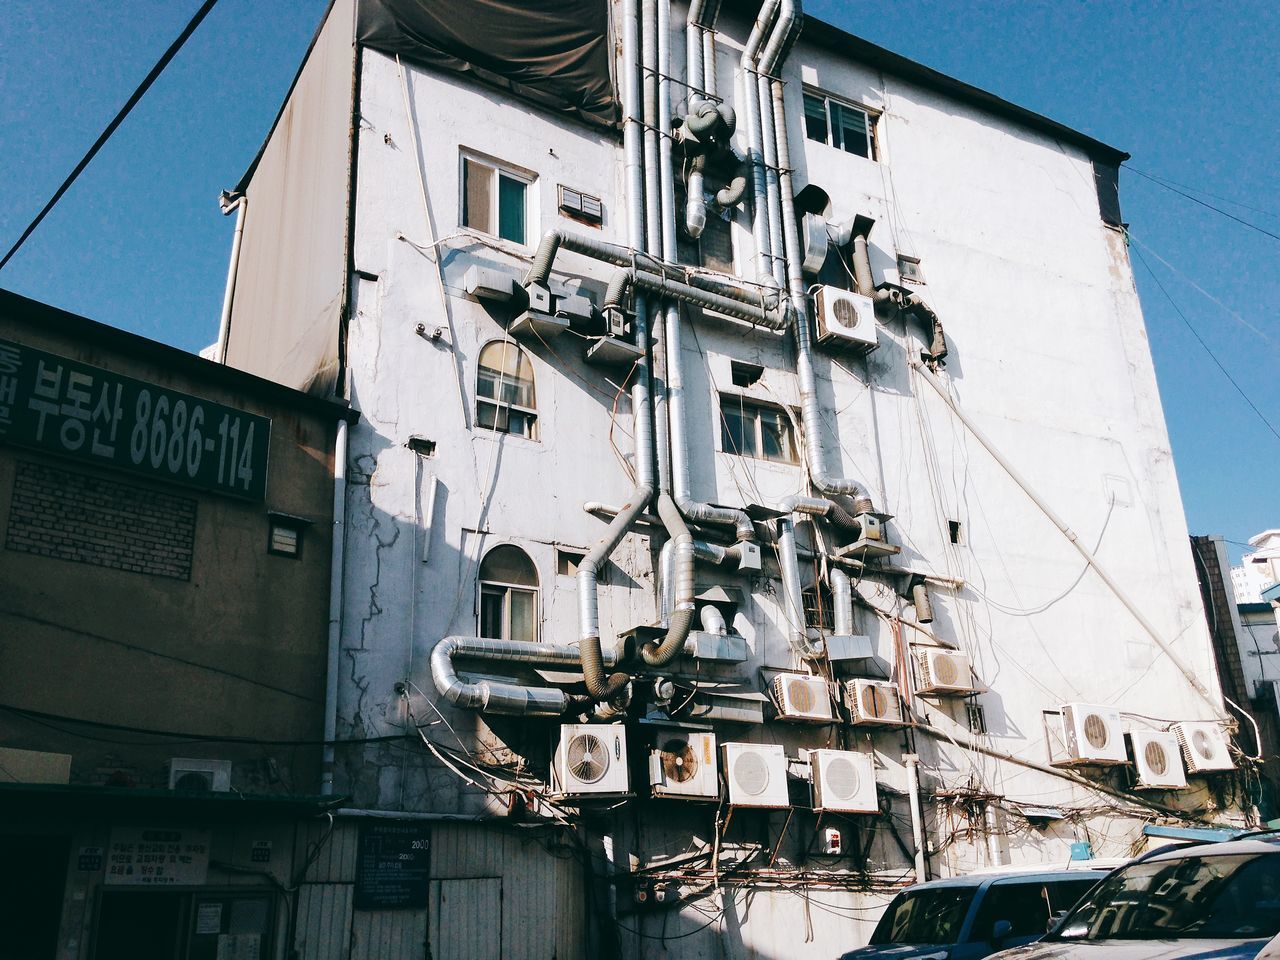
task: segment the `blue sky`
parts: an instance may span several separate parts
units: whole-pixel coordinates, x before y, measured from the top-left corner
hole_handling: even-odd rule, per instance
[[[1237,3],[1046,0],[964,3],[936,0],[892,4],[810,0],[807,11],[865,38],[1084,131],[1133,154],[1132,167],[1223,197],[1201,199],[1280,234],[1280,138],[1274,125],[1280,85],[1275,65],[1280,36],[1280,5],[1252,0]],[[323,0],[276,3],[223,0],[63,201],[0,276],[0,286],[156,339],[196,351],[215,337],[233,225],[217,208],[218,193],[238,181],[265,135],[324,8]],[[10,0],[0,21],[0,136],[5,158],[0,167],[0,247],[7,249],[199,5],[192,1],[86,5],[68,0]],[[1264,415],[1280,430],[1280,242],[1239,225],[1130,172],[1122,175],[1122,206],[1140,251],[1176,304]],[[1135,256],[1134,263],[1191,531],[1241,540],[1280,521],[1272,484],[1280,472],[1280,443],[1219,371]]]

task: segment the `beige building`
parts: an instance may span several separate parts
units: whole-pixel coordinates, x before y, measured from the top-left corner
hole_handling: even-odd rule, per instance
[[[337,435],[357,415],[334,404],[11,294],[0,292],[0,711],[0,862],[4,863],[5,957],[272,957],[290,922],[284,889],[294,884],[301,833],[334,799],[320,797],[333,511],[332,466]]]

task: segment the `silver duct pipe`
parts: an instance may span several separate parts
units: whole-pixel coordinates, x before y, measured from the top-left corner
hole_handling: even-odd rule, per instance
[[[833,628],[836,636],[849,636],[853,634],[852,586],[848,575],[837,567],[832,567],[828,573],[831,587],[833,611]]]
[[[856,292],[866,297],[875,298],[876,294],[874,279],[870,265],[868,247],[868,236],[864,233],[858,233],[853,238],[854,249],[852,257],[856,284]]]
[[[641,13],[641,53],[643,97],[645,197],[646,220],[646,241],[648,250],[657,254],[661,249],[661,203],[659,163],[658,84],[657,68],[658,60],[656,29],[657,21],[657,0],[642,0]]]
[[[823,426],[817,393],[817,383],[813,364],[811,335],[805,288],[801,267],[802,259],[794,209],[789,151],[782,85],[775,83],[772,92],[773,109],[778,121],[778,147],[781,170],[781,194],[789,292],[791,300],[802,404],[801,408],[810,481],[824,495],[848,495],[860,499],[860,506],[870,510],[871,504],[856,481],[840,477],[828,467],[823,441]]]
[[[630,288],[651,291],[659,296],[704,307],[737,319],[774,329],[780,329],[786,325],[789,317],[779,306],[757,305],[738,300],[697,287],[690,283],[674,281],[648,271],[632,268],[624,268],[613,275],[605,299],[604,310],[620,309]],[[666,346],[669,366],[673,366],[674,349],[669,341]],[[689,281],[697,282],[699,275],[690,273]],[[668,380],[674,378],[674,370],[667,370]],[[663,314],[661,308],[654,313]]]
[[[732,275],[685,267],[643,252],[643,245],[635,249],[562,230],[552,230],[543,235],[522,283],[526,287],[535,284],[545,286],[559,251],[563,249],[620,267],[630,267],[676,283],[690,286],[756,307],[766,316],[759,322],[779,330],[788,320],[780,306],[781,299],[775,292],[759,287],[751,287]],[[606,296],[606,308],[611,304],[610,298]]]
[[[704,88],[703,69],[703,28],[702,19],[705,7],[705,0],[690,0],[686,21],[686,64],[687,104],[689,113],[694,113],[697,105],[705,101],[701,94]]]
[[[778,133],[780,129],[785,138],[785,129],[777,126],[771,104],[771,93],[772,85],[768,76],[762,72],[756,75],[757,97],[760,106],[761,132],[763,147],[763,164],[765,179],[765,195],[769,242],[771,253],[769,269],[775,282],[781,287],[786,285],[786,267],[779,179]]]
[[[795,513],[789,513],[778,521],[778,548],[783,590],[782,605],[789,625],[788,642],[794,652],[803,660],[819,660],[823,653],[822,644],[815,644],[809,639],[803,604],[803,592],[795,536]]]
[[[772,257],[773,250],[770,244],[764,161],[764,138],[761,123],[762,108],[757,81],[758,55],[767,33],[772,26],[778,10],[779,0],[765,0],[742,52],[740,63],[743,76],[743,105],[745,113],[753,194],[752,232],[756,250],[756,274],[759,281],[773,283]]]
[[[528,686],[488,680],[467,683],[459,679],[452,658],[459,656],[536,666],[575,668],[579,662],[579,652],[576,648],[523,641],[508,641],[451,635],[440,640],[433,649],[430,660],[432,675],[437,691],[454,706],[486,712],[526,716],[560,716],[573,707],[586,705],[583,699],[572,696],[557,688]]]
[[[640,647],[639,653],[645,664],[651,667],[666,667],[681,654],[692,625],[695,610],[694,595],[694,557],[693,538],[675,503],[669,495],[661,494],[658,500],[658,511],[671,536],[673,562],[671,575],[673,606],[667,619],[667,633],[661,642],[650,641]]]
[[[702,629],[706,632],[723,636],[729,632],[723,613],[713,604],[706,604],[700,612],[700,618]]]

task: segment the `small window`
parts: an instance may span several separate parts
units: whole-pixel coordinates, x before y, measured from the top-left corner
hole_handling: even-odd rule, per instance
[[[731,374],[733,385],[740,387],[748,387],[758,382],[763,375],[764,368],[760,365],[737,361],[731,361]]]
[[[586,556],[584,552],[559,549],[556,551],[557,563],[557,574],[563,576],[577,576],[578,566]]]
[[[899,255],[897,259],[900,278],[904,282],[924,285],[925,281],[921,267],[921,261],[917,258]]]
[[[501,545],[490,550],[482,562],[480,570],[479,635],[488,639],[534,641],[538,640],[538,575],[533,562],[523,550],[513,545]]]
[[[783,463],[798,463],[797,450],[790,418],[785,410],[774,406],[750,402],[737,395],[723,395],[721,399],[722,445],[723,452]]]
[[[462,223],[466,227],[523,245],[527,243],[528,189],[532,181],[526,176],[488,162],[469,157],[462,157],[463,201]]]
[[[951,543],[955,545],[961,544],[962,540],[962,526],[960,521],[953,520],[949,520],[948,523],[949,538]]]
[[[268,553],[300,560],[303,543],[304,530],[312,522],[304,518],[272,513],[268,515]]]
[[[970,732],[977,735],[986,735],[987,730],[984,707],[974,698],[968,698],[966,702],[966,718]]]
[[[476,425],[482,428],[523,437],[534,440],[538,439],[536,401],[532,365],[523,350],[514,341],[498,340],[486,344],[480,352],[477,373]]]
[[[802,593],[806,626],[820,631],[829,635],[834,632],[834,604],[830,590],[824,585],[806,587]]]
[[[819,93],[806,91],[804,95],[804,113],[807,138],[871,160],[876,159],[874,131],[876,116],[864,108],[848,103],[839,101]]]
[[[994,883],[986,892],[972,926],[969,937],[970,942],[986,941],[991,937],[995,924],[1003,919],[1013,925],[1008,937],[1013,938],[1032,936],[1039,937],[1045,933],[1050,913],[1049,895],[1044,882]]]
[[[700,237],[695,239],[686,232],[684,213],[686,207],[687,187],[682,179],[677,178],[675,186],[675,208],[678,212],[677,219],[678,228],[676,254],[677,262],[726,273],[735,273],[731,217],[727,216],[725,211],[718,211],[709,202],[706,214],[706,221]],[[706,193],[710,196],[719,188],[719,181],[713,182],[709,176]]]

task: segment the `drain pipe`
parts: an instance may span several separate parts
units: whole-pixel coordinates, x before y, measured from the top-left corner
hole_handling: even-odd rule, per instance
[[[328,635],[321,777],[321,794],[327,796],[333,794],[340,661],[345,545],[346,471],[349,425],[347,419],[339,419],[336,430],[334,456],[334,487],[333,491]]]
[[[756,276],[762,282],[775,283],[772,266],[773,249],[770,244],[764,161],[764,144],[761,122],[762,106],[759,96],[757,59],[767,32],[772,26],[778,10],[779,0],[765,0],[742,52],[740,62],[743,79],[743,103],[749,149],[748,160],[750,164],[753,201],[752,230],[756,253]]]
[[[216,359],[218,363],[225,365],[228,351],[231,316],[235,287],[238,276],[238,265],[242,243],[245,215],[247,207],[247,195],[241,194],[233,199],[230,191],[224,191],[220,198],[220,206],[224,216],[236,210],[236,222],[220,320],[216,349]]]
[[[517,716],[559,716],[574,708],[583,708],[590,702],[585,698],[573,696],[557,688],[529,686],[491,680],[468,683],[459,679],[452,659],[458,656],[543,667],[573,668],[579,665],[579,652],[576,648],[526,641],[507,641],[473,637],[451,636],[440,640],[432,651],[430,662],[433,680],[439,694],[456,707]],[[611,666],[615,660],[611,655],[606,662]]]
[[[914,862],[917,883],[924,883],[928,878],[918,769],[919,765],[919,757],[914,754],[905,754],[903,758],[907,776],[909,801],[915,857]]]

